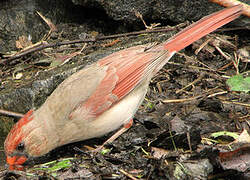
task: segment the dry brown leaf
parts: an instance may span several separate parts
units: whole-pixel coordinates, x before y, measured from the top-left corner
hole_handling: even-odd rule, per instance
[[[248,130],[244,130],[240,135],[234,142],[230,143],[230,147],[234,149],[234,150],[226,152],[220,152],[219,154],[219,158],[221,166],[225,169],[233,169],[241,172],[245,172],[250,166],[250,136],[247,131]]]
[[[152,154],[154,158],[159,159],[163,157],[163,156],[166,157],[175,157],[179,155],[179,152],[175,151],[171,151],[160,148],[154,147],[152,147],[151,150],[152,150]]]
[[[27,37],[23,35],[24,36],[20,36],[19,38],[20,39],[16,41],[16,47],[19,49],[23,49],[27,47],[32,45],[32,44],[31,40]]]

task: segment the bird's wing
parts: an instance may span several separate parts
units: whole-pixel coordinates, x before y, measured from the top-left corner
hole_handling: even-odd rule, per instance
[[[102,67],[106,67],[105,75],[101,82],[98,85],[95,90],[88,99],[84,100],[70,115],[70,119],[82,112],[86,113],[87,112],[92,115],[97,116],[101,114],[108,109],[114,104],[118,102],[139,84],[143,81],[148,74],[148,71],[152,71],[148,66],[153,59],[161,52],[159,51],[147,51],[147,45],[140,45],[123,50],[112,54],[98,61],[96,65]]]

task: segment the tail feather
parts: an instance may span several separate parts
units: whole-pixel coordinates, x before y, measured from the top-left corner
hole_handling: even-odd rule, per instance
[[[231,7],[217,12],[203,18],[190,26],[189,26],[174,36],[164,44],[164,49],[165,49],[172,53],[173,52],[177,52],[191,44],[197,40],[210,33],[220,27],[224,25],[237,18],[242,12],[242,7],[241,5],[238,5]]]

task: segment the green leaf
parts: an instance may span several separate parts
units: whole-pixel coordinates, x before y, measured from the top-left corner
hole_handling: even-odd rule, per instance
[[[250,77],[248,77],[244,78],[241,74],[237,75],[236,75],[232,77],[226,81],[227,85],[229,86],[232,91],[242,91],[246,93],[248,93],[250,90]]]
[[[236,133],[234,132],[223,131],[219,131],[221,132],[216,132],[211,134],[210,136],[214,138],[216,138],[220,136],[229,136],[235,139],[236,139],[240,136]]]
[[[101,154],[104,155],[110,152],[112,150],[110,149],[104,149],[104,147],[101,151]]]
[[[37,168],[33,168],[33,170],[45,170],[50,172],[54,172],[62,169],[71,167],[72,166],[71,161],[74,158],[67,158],[57,161],[53,161],[43,164],[42,164]]]
[[[72,165],[70,162],[70,160],[63,160],[57,163],[53,166],[47,169],[53,172],[57,171],[62,169],[71,167]]]

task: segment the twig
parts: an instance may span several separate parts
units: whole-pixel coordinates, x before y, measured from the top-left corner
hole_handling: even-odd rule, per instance
[[[20,118],[24,116],[23,114],[9,111],[0,109],[0,114],[6,114],[4,115],[12,116]]]
[[[2,64],[18,58],[22,57],[26,55],[34,52],[43,50],[44,49],[53,47],[58,46],[67,45],[71,44],[84,43],[95,42],[103,40],[112,39],[122,37],[134,36],[136,35],[148,33],[154,33],[172,31],[178,29],[187,25],[184,23],[174,27],[154,28],[156,29],[145,30],[127,33],[111,35],[107,36],[102,36],[93,38],[81,39],[77,40],[60,42],[48,44],[44,43],[42,43],[38,46],[34,48],[30,49],[27,50],[12,56],[4,60],[0,61],[0,64]]]
[[[167,63],[173,65],[177,66],[181,66],[186,67],[187,70],[189,68],[196,69],[204,71],[208,71],[211,72],[209,71],[216,72],[220,73],[225,74],[225,72],[217,70],[210,69],[205,67],[200,67],[192,65],[185,65],[178,63],[173,62],[169,62]],[[202,65],[204,65],[203,63]]]
[[[121,169],[119,171],[125,175],[126,176],[133,180],[138,180],[138,179],[132,176],[132,175]]]
[[[246,26],[242,27],[238,27],[226,28],[221,28],[214,31],[215,32],[223,32],[232,31],[245,30],[249,30],[250,28],[250,26]]]
[[[213,69],[204,63],[200,61],[196,58],[194,58],[196,60],[194,61],[196,61],[200,64],[205,67],[210,71],[215,72],[223,73],[225,72],[220,72],[217,70]],[[183,56],[187,59],[190,58],[190,59],[194,59],[192,58],[191,58],[188,56],[183,53],[178,52],[175,54],[181,55],[179,56]],[[168,63],[170,63],[169,61]]]
[[[225,59],[230,60],[231,58],[224,53],[220,48],[221,47],[215,46],[214,46],[216,49]]]
[[[35,177],[37,175],[30,173],[26,172],[17,170],[7,170],[6,172],[6,176],[8,173],[14,173],[12,174],[18,175],[24,178],[24,179],[28,179],[28,177],[31,178],[31,177]],[[14,177],[13,179],[15,179]]]
[[[160,25],[160,23],[154,23],[149,26],[148,26],[144,20],[142,15],[139,11],[135,10],[134,10],[136,17],[140,18],[144,25],[146,29],[151,29],[155,28],[155,27]]]
[[[50,28],[50,31],[55,32],[53,31],[57,31],[57,29],[55,25],[51,22],[51,20],[42,15],[39,11],[36,11],[37,13],[44,21]]]
[[[164,103],[179,103],[189,101],[191,101],[199,98],[203,96],[202,95],[198,95],[198,96],[188,98],[180,99],[167,99],[161,101]]]
[[[216,93],[211,94],[209,93],[217,89],[219,87],[215,87],[200,95],[194,96],[189,98],[177,99],[165,99],[160,101],[163,103],[180,103],[188,101],[192,101],[196,99],[202,98],[206,98],[215,96],[227,93],[227,91],[224,91]]]
[[[208,98],[214,97],[220,95],[228,93],[228,91],[222,91],[220,92],[214,93],[210,95],[208,95]]]
[[[208,43],[213,39],[211,38],[208,39],[204,42],[201,44],[199,48],[195,50],[195,54],[197,55]]]
[[[231,62],[230,62],[222,67],[216,70],[221,71],[225,69],[233,64],[232,60]]]
[[[4,179],[4,175],[5,177],[8,171],[6,170],[1,170],[0,173],[0,179]]]
[[[192,147],[191,143],[190,132],[187,132],[186,134],[187,138],[190,151],[191,153],[192,151]]]
[[[230,7],[240,4],[243,6],[243,14],[249,17],[250,17],[250,7],[249,5],[244,3],[237,0],[210,0],[210,1],[225,7]]]
[[[242,106],[250,107],[250,104],[244,103],[233,101],[231,101],[221,100],[222,103],[229,104],[234,104]]]
[[[203,72],[197,79],[192,82],[181,89],[176,91],[177,95],[179,93],[190,86],[193,85],[199,81],[202,80],[205,74]]]
[[[44,36],[43,40],[48,39],[50,36],[52,32],[56,32],[57,30],[56,26],[53,24],[51,20],[43,16],[40,12],[36,11],[37,13],[43,20],[50,28],[50,29],[47,35]]]

